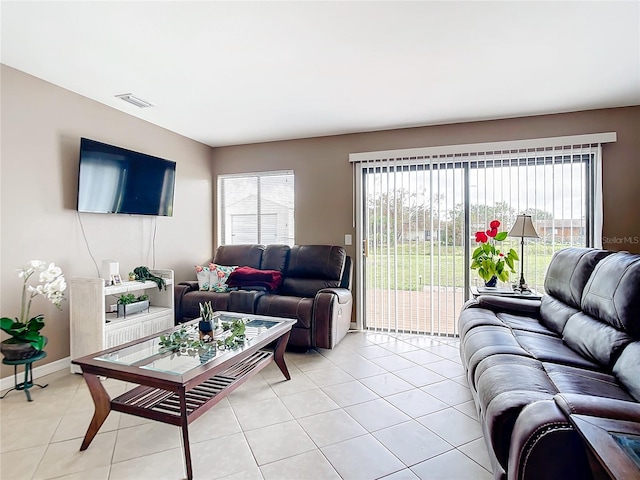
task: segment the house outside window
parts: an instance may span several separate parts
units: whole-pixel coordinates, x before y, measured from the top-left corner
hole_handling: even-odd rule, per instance
[[[295,245],[294,206],[294,171],[267,172],[227,175],[219,175],[218,180],[218,199],[219,213],[218,217],[219,245],[239,244],[282,244]]]

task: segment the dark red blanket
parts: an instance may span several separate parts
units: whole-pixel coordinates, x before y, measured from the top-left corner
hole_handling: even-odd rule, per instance
[[[269,290],[274,290],[282,283],[282,274],[280,271],[272,270],[261,270],[246,266],[242,266],[235,269],[230,275],[227,284],[230,287],[250,287],[254,286],[259,287],[263,287]]]

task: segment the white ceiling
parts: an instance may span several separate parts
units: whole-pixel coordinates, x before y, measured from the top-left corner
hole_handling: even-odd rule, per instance
[[[478,120],[531,115],[640,104],[640,2],[517,2],[397,2],[213,2],[138,2],[122,1],[100,2],[2,1],[2,63],[203,143],[216,146]],[[113,97],[122,93],[131,93],[154,104],[154,108],[140,109]]]

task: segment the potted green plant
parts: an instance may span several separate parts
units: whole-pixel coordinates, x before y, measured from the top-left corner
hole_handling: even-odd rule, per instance
[[[498,279],[504,282],[508,282],[510,272],[515,273],[514,266],[514,262],[519,260],[517,253],[512,247],[507,253],[503,253],[497,246],[497,242],[504,241],[508,235],[506,231],[499,232],[498,229],[501,224],[497,219],[490,222],[489,228],[486,232],[482,231],[475,232],[475,241],[481,244],[473,251],[472,258],[471,269],[478,270],[478,274],[488,287],[495,287]]]
[[[124,318],[128,315],[141,312],[149,309],[149,304],[148,295],[144,294],[137,296],[131,293],[120,295],[117,304],[117,317],[123,316]]]
[[[59,309],[67,286],[61,269],[52,263],[47,266],[46,262],[39,260],[31,260],[27,266],[18,270],[18,277],[23,279],[20,317],[13,318],[5,317],[0,318],[0,328],[12,337],[0,342],[0,350],[7,360],[19,360],[29,358],[39,353],[46,346],[47,339],[40,332],[45,325],[43,313],[30,318],[30,311],[33,299],[42,295]],[[38,283],[32,286],[29,282],[36,273],[38,273]]]

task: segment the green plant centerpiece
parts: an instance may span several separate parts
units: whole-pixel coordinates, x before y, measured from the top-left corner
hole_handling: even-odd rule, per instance
[[[143,294],[137,296],[131,293],[120,295],[117,302],[118,308],[117,316],[123,315],[126,319],[126,315],[140,312],[149,309],[149,295]]]
[[[160,353],[171,352],[178,355],[185,355],[194,356],[198,354],[204,354],[210,347],[198,338],[196,331],[183,326],[179,329],[167,335],[160,335]]]
[[[478,274],[487,286],[495,286],[495,281],[499,280],[505,282],[509,280],[509,273],[516,273],[514,267],[514,262],[519,260],[517,253],[512,247],[507,253],[503,253],[497,246],[497,242],[501,242],[505,240],[508,235],[506,231],[499,232],[498,229],[501,224],[498,220],[492,220],[487,231],[478,231],[475,235],[475,241],[481,244],[473,251],[472,258],[471,269],[478,270]],[[494,284],[491,285],[492,279]]]
[[[0,348],[5,357],[9,360],[17,360],[31,357],[37,355],[46,345],[46,337],[39,333],[45,325],[43,313],[30,318],[30,312],[33,299],[39,296],[44,297],[59,309],[67,286],[61,269],[51,262],[48,266],[46,262],[39,260],[31,260],[28,265],[18,270],[18,277],[23,279],[20,316],[14,318],[4,317],[0,318],[0,328],[12,337],[0,343]],[[34,285],[29,283],[37,272],[39,281]]]
[[[159,290],[166,289],[166,283],[164,278],[155,275],[150,271],[148,267],[144,266],[139,266],[134,269],[133,272],[135,276],[135,280],[142,282],[149,281],[154,281],[157,285]]]
[[[230,322],[222,321],[222,328],[224,332],[228,332],[224,339],[218,340],[217,343],[218,347],[223,348],[234,348],[245,343],[246,337],[245,333],[246,331],[246,319],[241,318],[239,319],[235,319]]]

